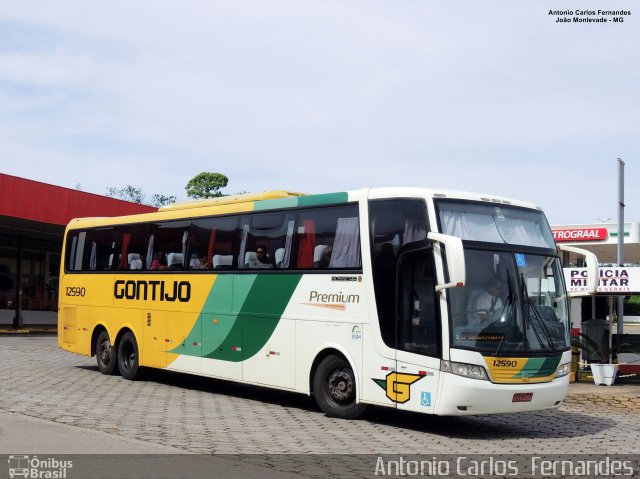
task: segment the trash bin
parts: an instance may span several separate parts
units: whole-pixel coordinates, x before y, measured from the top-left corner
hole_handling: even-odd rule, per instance
[[[610,324],[608,321],[601,319],[591,319],[581,323],[581,333],[596,343],[598,349],[604,351],[608,349],[610,332]],[[588,351],[583,350],[583,359],[587,361],[599,361],[600,357]]]

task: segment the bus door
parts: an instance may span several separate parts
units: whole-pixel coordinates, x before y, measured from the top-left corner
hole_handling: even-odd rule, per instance
[[[425,248],[403,254],[399,258],[397,282],[396,348],[396,370],[394,391],[397,408],[421,412],[433,412],[439,378],[441,350],[441,324],[438,294],[435,290],[437,282],[432,248]]]

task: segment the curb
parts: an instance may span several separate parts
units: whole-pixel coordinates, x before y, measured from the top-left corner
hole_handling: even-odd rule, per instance
[[[57,334],[57,327],[53,326],[52,327],[32,326],[24,326],[18,329],[15,329],[11,326],[6,326],[2,325],[4,326],[0,326],[0,336],[5,334],[10,335],[38,334]]]

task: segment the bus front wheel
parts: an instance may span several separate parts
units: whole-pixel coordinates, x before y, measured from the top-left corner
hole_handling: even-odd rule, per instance
[[[124,379],[133,380],[139,377],[140,373],[139,360],[139,352],[137,342],[133,333],[128,331],[121,338],[118,345],[118,364],[120,373]]]
[[[314,396],[318,405],[328,416],[349,419],[354,419],[360,416],[366,409],[366,405],[356,403],[356,382],[354,373],[348,362],[342,358],[335,355],[331,355],[322,360],[315,372],[313,384],[314,388]]]
[[[117,351],[111,344],[109,335],[105,329],[99,333],[96,342],[95,349],[97,365],[101,373],[107,375],[117,374],[118,371],[117,366]]]

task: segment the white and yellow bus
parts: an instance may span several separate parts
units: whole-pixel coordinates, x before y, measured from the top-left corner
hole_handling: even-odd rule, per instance
[[[566,396],[571,353],[567,294],[556,244],[544,213],[536,206],[519,201],[477,194],[412,188],[380,188],[309,196],[279,191],[171,205],[154,213],[114,218],[73,219],[66,230],[60,279],[59,346],[67,351],[95,357],[102,374],[120,374],[127,379],[137,379],[143,368],[158,368],[311,394],[327,415],[350,418],[358,417],[369,404],[440,415],[464,415],[529,411],[559,406]],[[586,254],[591,278],[597,278],[595,256]]]

